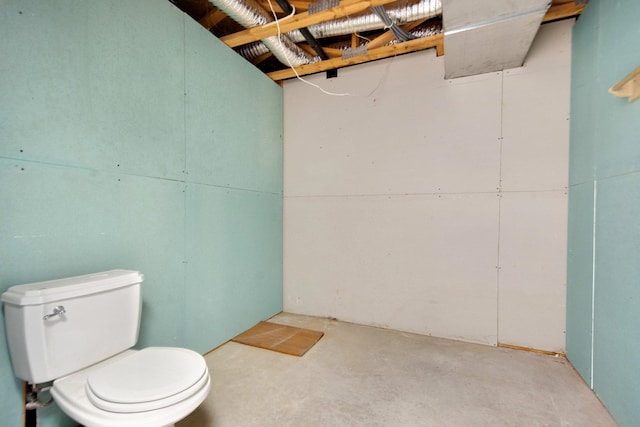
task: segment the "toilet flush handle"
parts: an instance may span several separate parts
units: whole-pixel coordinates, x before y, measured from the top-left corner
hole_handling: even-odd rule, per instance
[[[53,311],[53,313],[46,315],[43,318],[43,320],[46,320],[53,317],[58,316],[63,317],[66,312],[64,306],[59,305],[61,306],[56,306]]]

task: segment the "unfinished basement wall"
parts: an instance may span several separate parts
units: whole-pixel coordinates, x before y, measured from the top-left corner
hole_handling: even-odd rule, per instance
[[[0,246],[0,293],[12,285],[119,268],[140,270],[145,276],[139,346],[184,346],[204,353],[282,309],[282,89],[166,0],[140,1],[11,0],[0,2]],[[0,426],[20,426],[22,422],[21,384],[14,376],[5,339],[4,323],[0,320]],[[75,426],[54,404],[39,411],[40,426]]]
[[[284,182],[284,309],[289,312],[332,317],[347,321],[493,345],[501,343],[564,353],[567,196],[570,62],[572,20],[542,26],[523,68],[445,81],[443,60],[432,50],[340,70],[338,78],[328,80],[321,74],[307,79],[343,96],[329,96],[295,79],[284,83]]]

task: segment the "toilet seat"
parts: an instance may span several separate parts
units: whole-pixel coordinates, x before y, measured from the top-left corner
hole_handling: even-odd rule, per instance
[[[199,390],[208,379],[208,373],[205,361],[199,354],[187,349],[179,348],[149,347],[94,372],[87,377],[86,388],[87,398],[97,407],[107,411],[119,413],[132,413],[159,409],[179,402],[192,394],[194,389]]]
[[[197,387],[200,382],[188,389],[190,394],[181,401],[159,409],[140,412],[114,412],[102,409],[96,406],[90,401],[87,391],[87,379],[95,372],[101,371],[110,365],[135,355],[140,351],[132,350],[126,350],[121,353],[96,364],[55,380],[50,392],[54,400],[63,411],[77,422],[88,427],[157,427],[170,425],[179,421],[195,410],[206,398],[212,386],[208,369],[201,387]]]

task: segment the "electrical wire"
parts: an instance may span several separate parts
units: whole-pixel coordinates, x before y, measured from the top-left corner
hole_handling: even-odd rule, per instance
[[[320,86],[316,84],[302,78],[286,56],[285,58],[287,61],[289,66],[293,71],[296,76],[296,78],[306,84],[316,88],[322,92],[328,95],[333,96],[357,96],[349,93],[336,93],[326,90]],[[277,34],[278,40],[282,47],[281,34],[280,21],[277,16],[273,7],[271,0],[267,0],[272,13],[274,17],[274,21],[277,27]]]

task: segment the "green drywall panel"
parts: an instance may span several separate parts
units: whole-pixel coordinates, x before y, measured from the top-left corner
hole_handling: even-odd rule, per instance
[[[139,2],[62,0],[55,2],[0,0],[0,192],[3,203],[0,207],[0,292],[15,284],[117,268],[139,269],[145,276],[139,345],[183,345],[203,351],[216,347],[234,333],[281,310],[282,299],[282,89],[165,0]],[[0,400],[0,412],[6,425],[20,425],[22,417],[20,383],[14,378],[5,341],[4,323],[0,332],[0,384],[6,392]],[[75,425],[53,405],[38,412],[41,427]],[[202,132],[219,133],[214,149]],[[185,61],[186,32],[194,46]],[[218,300],[220,311],[200,302]],[[216,328],[210,334],[203,326],[212,319]],[[185,168],[191,158],[192,177]],[[250,126],[244,120],[252,115],[254,120]],[[195,179],[208,185],[191,184]]]
[[[52,166],[38,163],[0,159],[2,212],[1,232],[3,268],[0,272],[0,282],[4,286],[89,273],[117,268],[137,269],[145,273],[141,344],[170,345],[180,344],[182,309],[180,299],[184,268],[183,263],[184,183],[118,174],[103,173],[85,169]]]
[[[4,1],[0,9],[0,71],[4,77],[0,81],[0,155],[12,158],[125,172],[140,175],[182,179],[184,167],[184,52],[184,19],[169,2],[124,2],[115,0],[89,1],[66,0],[53,2]]]
[[[217,55],[206,55],[211,49],[212,39],[210,33],[199,25],[187,25],[185,30],[186,46],[185,68],[186,80],[187,165],[190,182],[276,193],[282,193],[282,89],[254,67],[248,65],[244,59],[216,39],[212,41],[219,46]]]
[[[4,343],[6,342],[6,337],[4,315],[0,320],[0,384],[2,388],[2,399],[0,399],[0,410],[2,414],[2,419],[9,425],[21,426],[23,416],[22,405],[23,407],[22,394],[22,384],[14,375],[8,348]],[[8,286],[4,283],[0,281],[0,292],[4,292]]]
[[[588,384],[591,382],[592,313],[593,271],[593,237],[594,185],[592,181],[587,183],[570,186],[569,191],[568,251],[567,261],[566,355]]]
[[[640,103],[612,96],[606,91],[640,65],[638,52],[640,3],[634,0],[615,1],[591,0],[575,26],[573,37],[573,57],[571,151],[571,184],[585,182],[584,194],[580,196],[576,190],[579,186],[572,185],[572,192],[584,200],[584,212],[578,206],[570,211],[569,248],[576,248],[595,239],[595,267],[593,309],[593,347],[585,348],[581,329],[574,326],[583,324],[590,301],[580,293],[581,287],[576,285],[588,279],[588,262],[575,263],[568,270],[569,295],[567,343],[569,358],[584,376],[584,370],[580,365],[593,353],[592,369],[593,387],[621,427],[640,425],[640,409],[637,404],[640,399],[640,359],[636,356],[640,351],[639,301],[640,297],[640,222],[640,148],[638,137],[640,133]],[[589,179],[597,181],[595,233],[587,230],[592,212],[588,212],[587,188]]]
[[[143,311],[139,345],[182,345],[183,297],[183,262],[184,184],[179,182],[65,167],[0,158],[0,198],[3,202],[0,212],[0,257],[3,261],[0,277],[3,291],[12,285],[119,268],[136,269],[145,272]],[[41,425],[64,425],[56,409],[41,410]],[[12,371],[8,358],[3,357],[1,370],[3,377]],[[12,406],[2,411],[19,411],[20,404],[8,399]],[[7,352],[3,342],[3,355]]]
[[[597,79],[598,71],[598,59],[596,55],[584,55],[584,51],[593,51],[594,46],[598,45],[598,32],[591,30],[595,24],[595,14],[584,14],[574,25],[572,41],[571,88],[570,154],[569,165],[569,185],[591,182],[594,177],[594,152],[597,139],[596,135],[598,127],[594,125],[600,120],[597,109],[596,94],[592,89],[592,82]],[[587,117],[592,126],[584,126],[583,122]],[[589,8],[598,6],[589,4]]]
[[[600,179],[632,172],[640,170],[640,152],[638,146],[640,131],[640,103],[636,102],[630,104],[627,98],[619,98],[608,94],[607,90],[621,80],[640,65],[640,58],[638,40],[640,40],[640,3],[636,0],[626,0],[613,2],[596,2],[598,24],[597,28],[600,39],[597,52],[588,52],[597,58],[598,78],[591,83],[591,91],[595,93],[593,101],[597,108],[596,134],[599,138],[596,148],[596,177]]]
[[[596,233],[596,270],[594,340],[594,389],[621,426],[637,426],[640,422],[640,380],[640,277],[640,207],[640,172],[604,180],[598,182]]]
[[[186,280],[189,286],[186,290],[186,340],[189,347],[205,352],[252,326],[261,320],[269,318],[282,310],[282,199],[279,195],[193,184],[189,184],[187,191],[187,269]]]

